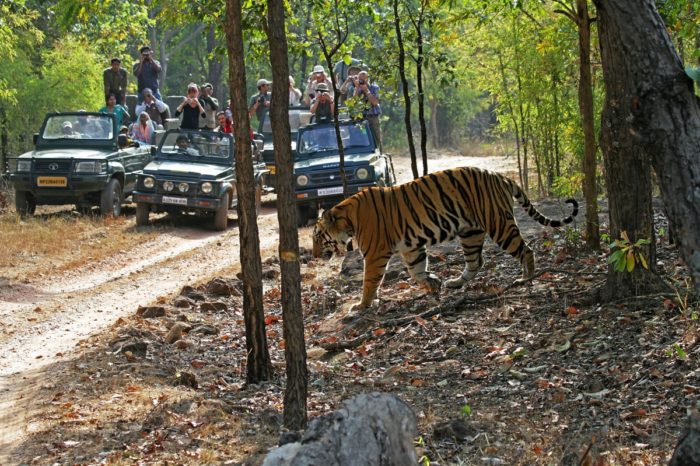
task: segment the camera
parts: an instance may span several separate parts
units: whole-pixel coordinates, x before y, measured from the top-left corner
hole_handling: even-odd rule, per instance
[[[265,97],[261,95],[262,96],[259,96],[257,101],[259,104],[263,104],[265,101]]]
[[[361,79],[358,81],[359,85],[363,85],[366,84],[366,81]]]

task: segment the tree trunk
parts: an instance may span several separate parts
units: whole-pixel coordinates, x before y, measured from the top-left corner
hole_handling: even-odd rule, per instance
[[[690,271],[697,291],[700,287],[700,214],[700,139],[700,108],[690,79],[686,74],[652,0],[636,1],[632,7],[628,1],[597,0],[603,66],[609,105],[614,106],[619,118],[611,123],[611,128],[605,131],[611,135],[619,134],[614,149],[642,153],[651,161],[657,175],[667,215],[682,256]],[[610,124],[604,118],[603,128]]]
[[[241,9],[240,0],[227,0],[226,17],[226,33],[229,62],[229,78],[232,97],[231,107],[233,116],[235,138],[236,180],[238,195],[238,214],[240,237],[240,261],[242,265],[244,318],[246,331],[247,367],[247,383],[256,383],[270,379],[273,371],[267,345],[262,300],[262,269],[255,204],[255,185],[253,176],[252,153],[250,139],[250,122],[248,118],[245,65],[241,21]]]
[[[438,139],[438,113],[439,103],[437,98],[430,98],[429,103],[431,110],[430,122],[431,126],[431,135],[432,145],[434,149],[440,147],[440,143]]]
[[[652,279],[651,271],[655,269],[656,256],[651,202],[652,192],[650,140],[645,137],[649,128],[638,119],[642,112],[654,111],[650,107],[660,103],[644,99],[655,93],[654,87],[660,84],[655,77],[660,71],[661,64],[649,49],[659,38],[652,39],[630,28],[645,27],[653,29],[651,25],[639,23],[641,12],[650,6],[640,2],[632,6],[627,2],[595,1],[598,11],[601,52],[606,91],[606,98],[602,114],[601,144],[605,161],[609,203],[610,233],[612,239],[619,239],[625,230],[632,243],[645,238],[652,242],[641,250],[650,267],[649,271],[640,266],[635,267],[632,273],[616,272],[612,264],[609,268],[607,283],[608,296],[623,297],[646,293],[651,289]]]
[[[584,138],[584,155],[582,165],[582,170],[584,175],[583,190],[586,207],[586,242],[589,247],[596,250],[600,249],[600,239],[598,215],[596,176],[596,146],[594,116],[594,103],[592,89],[592,82],[590,56],[590,25],[591,21],[588,10],[588,0],[576,0],[576,16],[579,44],[579,83],[578,94],[579,108],[581,113]]]
[[[422,28],[424,14],[426,6],[422,0],[418,21],[415,24],[417,36],[417,41],[418,57],[416,63],[416,78],[418,94],[418,107],[420,130],[420,141],[423,170],[423,175],[428,175],[427,140],[427,131],[425,119],[425,101],[423,81],[424,46]]]
[[[292,431],[306,428],[307,418],[306,410],[308,374],[307,375],[303,312],[301,302],[301,285],[297,223],[294,193],[293,168],[294,163],[292,155],[288,109],[288,88],[287,81],[289,73],[288,54],[286,37],[284,4],[282,0],[268,0],[268,35],[273,86],[270,113],[277,170],[277,208],[280,236],[279,253],[280,261],[283,319],[283,335],[285,343],[286,383],[284,401],[284,426]]]
[[[393,0],[394,22],[399,53],[399,61],[398,65],[405,105],[404,119],[407,135],[407,139],[411,161],[411,168],[414,179],[417,179],[419,176],[416,157],[416,153],[411,126],[411,100],[406,75],[405,56],[405,52],[401,30],[401,24],[398,9],[398,0]]]

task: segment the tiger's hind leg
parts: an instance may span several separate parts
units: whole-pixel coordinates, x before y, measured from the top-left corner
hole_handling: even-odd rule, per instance
[[[402,253],[403,259],[408,269],[410,276],[422,286],[427,289],[432,293],[436,293],[440,291],[441,282],[437,276],[428,273],[428,265],[426,249],[424,246],[416,249],[410,250]]]
[[[535,269],[534,255],[532,250],[522,237],[516,222],[511,213],[503,228],[498,232],[489,233],[492,238],[501,248],[519,261],[523,268],[523,279],[529,278],[534,275]]]
[[[463,231],[459,235],[466,263],[465,268],[460,277],[446,281],[445,284],[447,288],[459,288],[474,277],[483,265],[483,257],[482,253],[485,235],[485,231],[478,229]]]

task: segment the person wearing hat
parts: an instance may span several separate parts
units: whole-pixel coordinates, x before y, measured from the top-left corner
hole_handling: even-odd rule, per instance
[[[305,93],[303,98],[305,105],[310,105],[311,101],[315,98],[316,90],[317,85],[324,82],[329,90],[333,88],[332,84],[330,80],[326,75],[324,67],[321,65],[316,65],[313,69],[312,73],[309,78],[306,88]]]
[[[108,105],[109,95],[111,92],[117,96],[117,103],[125,107],[125,101],[128,75],[126,70],[121,68],[121,60],[116,57],[111,59],[111,65],[103,71],[103,78],[105,101]]]
[[[149,88],[145,88],[142,92],[143,101],[135,106],[135,113],[139,114],[144,111],[149,114],[150,118],[158,125],[165,125],[165,122],[170,116],[169,106],[162,101],[155,98],[152,91]]]
[[[333,74],[336,84],[339,86],[349,78],[347,77],[353,74],[357,74],[361,69],[362,62],[358,59],[352,57],[352,53],[348,51],[347,56],[335,63],[333,70]],[[353,68],[358,71],[353,72]],[[345,61],[348,59],[349,63]]]
[[[310,107],[310,111],[314,116],[314,123],[323,123],[330,122],[333,117],[333,96],[330,94],[329,89],[326,83],[321,82],[317,84],[315,91],[315,97]]]
[[[295,87],[295,81],[293,77],[289,75],[289,106],[298,106],[301,102],[302,94],[301,90]]]
[[[345,101],[353,96],[354,89],[353,85],[357,80],[357,75],[363,70],[358,66],[350,66],[347,71],[348,71],[348,75],[340,87],[339,90],[340,95],[339,100],[339,105],[343,105]]]
[[[177,108],[175,114],[178,118],[182,113],[183,117],[180,126],[181,129],[199,130],[199,119],[205,117],[205,111],[203,106],[203,102],[199,97],[199,89],[195,83],[189,83],[187,91],[187,96]]]
[[[145,88],[150,88],[157,100],[162,100],[159,90],[159,85],[158,78],[161,71],[161,65],[158,61],[153,59],[152,52],[149,46],[144,46],[140,48],[140,54],[139,61],[134,64],[133,69],[133,73],[137,78],[138,103],[143,102],[143,97],[142,93]]]
[[[62,135],[67,136],[72,136],[76,133],[74,133],[72,123],[69,121],[64,121],[61,126],[61,131]]]
[[[363,116],[369,123],[375,141],[381,152],[382,150],[382,145],[379,118],[381,111],[379,96],[380,86],[370,82],[369,76],[367,71],[360,71],[349,87],[348,93],[352,95],[354,99],[361,103]]]
[[[259,92],[251,98],[249,106],[249,119],[254,114],[256,115],[258,122],[258,127],[261,131],[267,108],[269,108],[271,96],[269,91],[271,82],[263,78],[262,78],[257,81],[256,85]]]
[[[200,129],[214,130],[217,126],[216,113],[219,107],[218,100],[212,96],[213,94],[213,87],[211,83],[206,83],[201,86],[201,94],[200,101],[205,111],[205,117],[200,119]]]

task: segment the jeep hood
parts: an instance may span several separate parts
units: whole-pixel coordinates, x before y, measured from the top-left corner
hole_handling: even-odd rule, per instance
[[[295,161],[294,166],[295,170],[330,169],[339,168],[340,166],[339,154],[333,153],[326,156],[309,158]],[[366,165],[374,161],[375,154],[362,153],[364,154],[345,154],[345,164],[346,168],[349,167],[362,165]]]
[[[156,160],[149,163],[143,170],[144,174],[168,176],[194,177],[215,178],[233,171],[233,167],[222,165],[202,163],[195,163],[179,161]]]
[[[29,158],[62,159],[87,159],[104,158],[106,155],[116,151],[108,149],[101,149],[64,148],[60,149],[41,149],[28,152],[21,155],[20,158],[24,159]]]

